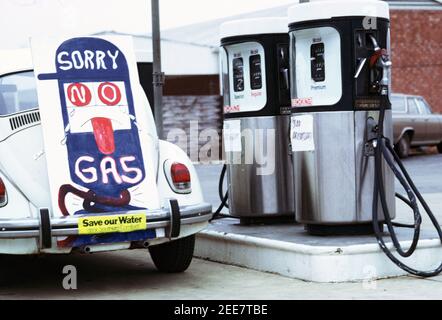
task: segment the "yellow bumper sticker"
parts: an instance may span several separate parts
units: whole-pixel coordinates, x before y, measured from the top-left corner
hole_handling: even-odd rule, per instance
[[[91,235],[111,233],[126,233],[143,230],[146,230],[147,226],[146,214],[129,214],[127,215],[105,216],[95,216],[80,218],[78,223],[79,233],[81,235]]]

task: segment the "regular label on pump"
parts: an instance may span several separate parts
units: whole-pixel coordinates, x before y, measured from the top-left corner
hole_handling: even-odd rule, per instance
[[[293,116],[291,119],[291,136],[292,152],[300,152],[313,151],[315,150],[314,137],[314,127],[313,116],[309,115],[301,115],[297,116]]]

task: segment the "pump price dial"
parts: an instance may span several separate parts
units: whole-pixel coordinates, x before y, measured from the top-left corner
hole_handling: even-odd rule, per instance
[[[233,69],[234,87],[234,91],[236,92],[240,92],[244,91],[244,63],[243,58],[235,58],[233,61]]]
[[[255,55],[250,56],[249,62],[250,66],[251,90],[258,90],[262,88],[262,80],[261,61],[261,57],[259,54]]]
[[[316,43],[311,46],[311,78],[316,82],[321,82],[325,81],[325,61],[324,54],[325,52],[324,43]]]

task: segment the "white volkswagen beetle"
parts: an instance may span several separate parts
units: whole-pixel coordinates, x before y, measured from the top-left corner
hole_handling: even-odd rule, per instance
[[[91,241],[68,242],[72,245],[59,246],[64,240],[82,237],[80,222],[84,224],[103,223],[103,217],[112,217],[112,214],[101,214],[87,215],[88,221],[83,214],[64,216],[54,216],[51,203],[47,161],[45,153],[35,80],[30,50],[15,50],[13,51],[0,51],[0,255],[68,254],[77,251],[86,253],[143,248],[148,248],[156,267],[162,272],[181,272],[187,269],[192,259],[195,239],[195,234],[205,228],[212,216],[212,207],[204,202],[200,185],[196,172],[190,160],[182,150],[173,144],[158,139],[154,121],[148,101],[142,88],[138,83],[132,85],[132,92],[136,101],[143,103],[148,131],[143,133],[149,135],[152,153],[147,159],[156,172],[156,188],[161,207],[153,210],[134,212],[146,216],[144,231],[152,231],[148,237],[134,241],[124,237],[100,242],[101,231],[86,234]]]

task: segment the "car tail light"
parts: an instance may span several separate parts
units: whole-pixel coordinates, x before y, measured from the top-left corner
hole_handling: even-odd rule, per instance
[[[191,177],[190,172],[186,165],[179,163],[176,162],[171,164],[170,169],[170,176],[172,184],[172,188],[175,192],[184,194],[191,193]]]
[[[7,202],[7,194],[6,187],[2,179],[0,177],[0,207],[5,206]]]

